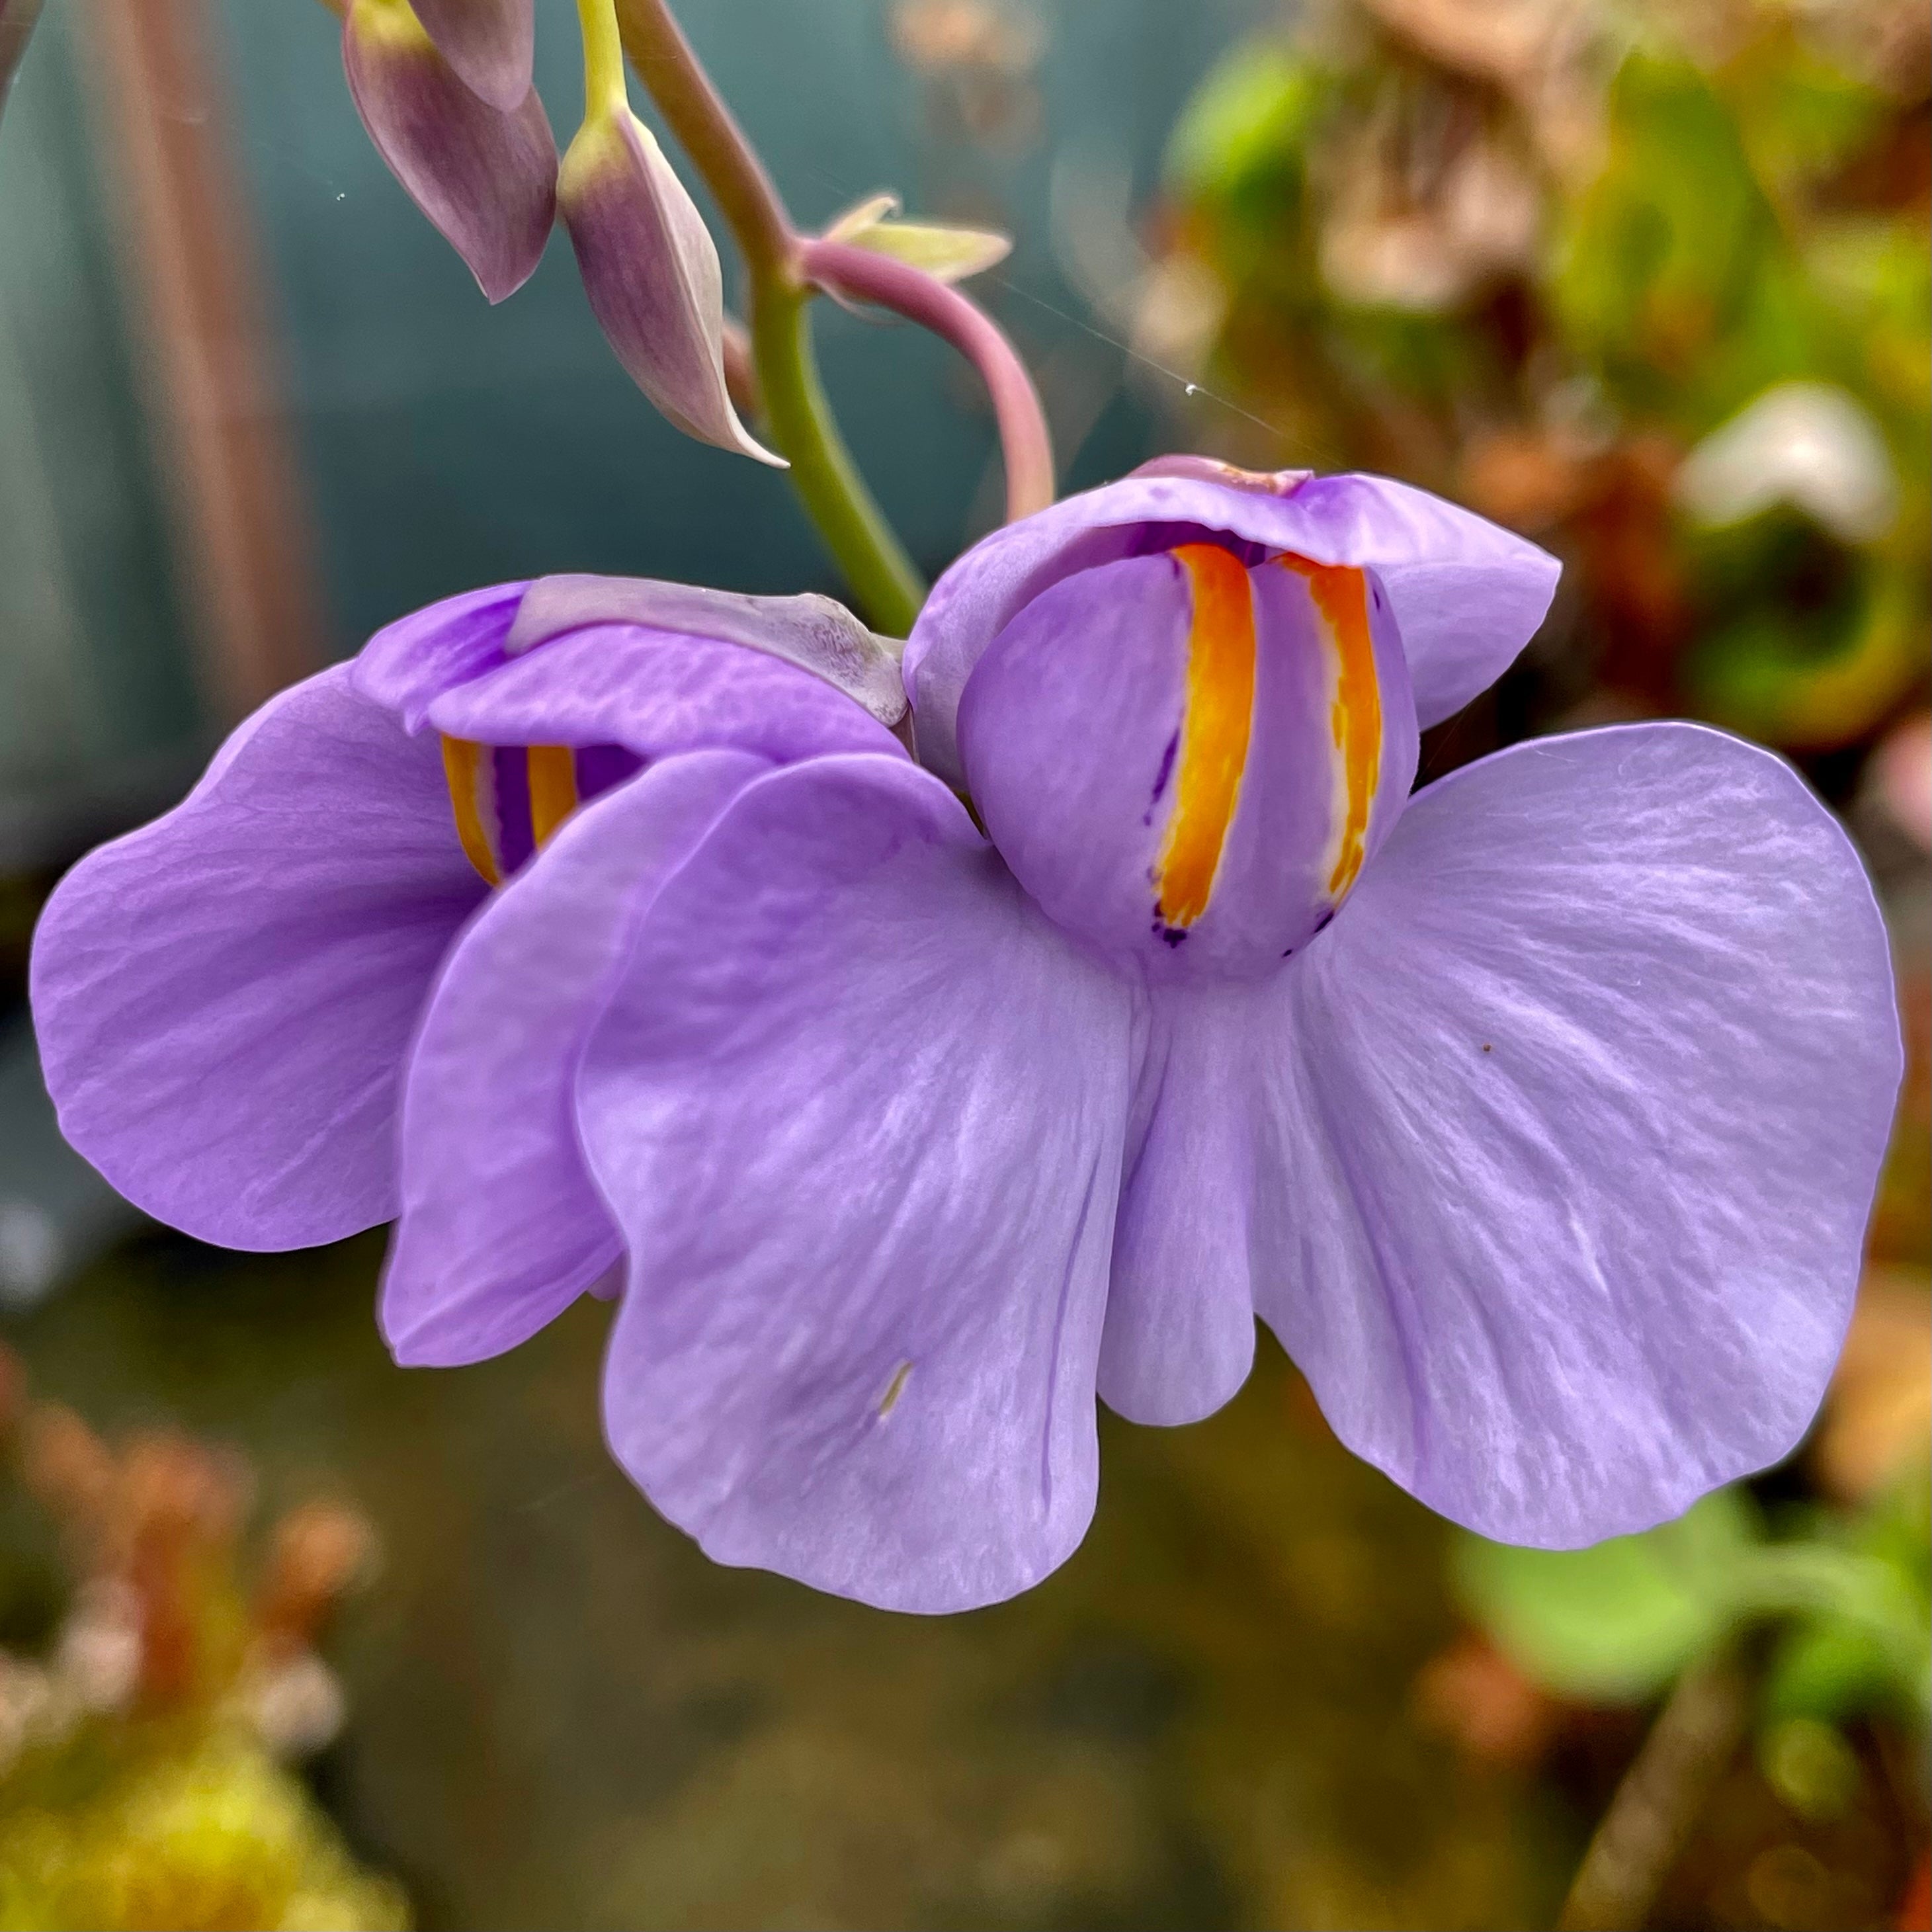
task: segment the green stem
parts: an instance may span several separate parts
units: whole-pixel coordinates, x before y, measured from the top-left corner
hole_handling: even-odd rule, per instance
[[[869,622],[882,631],[902,637],[909,631],[925,596],[924,584],[862,479],[838,430],[820,380],[810,337],[808,286],[798,266],[798,240],[776,189],[662,0],[616,0],[623,45],[640,79],[720,206],[745,260],[748,275],[752,355],[772,442],[790,463],[790,478],[806,509]]]
[[[587,122],[600,112],[622,111],[628,107],[624,75],[623,51],[612,0],[578,0],[585,75],[585,118]]]
[[[821,385],[811,338],[808,288],[790,278],[760,283],[754,277],[751,323],[754,362],[772,440],[790,463],[790,479],[871,624],[890,635],[908,635],[924,600],[926,586],[868,491],[838,429]]]

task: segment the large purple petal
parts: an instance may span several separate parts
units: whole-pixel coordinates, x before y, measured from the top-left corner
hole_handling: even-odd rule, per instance
[[[454,1365],[500,1353],[532,1335],[620,1258],[620,1237],[582,1166],[572,1112],[578,1059],[640,919],[658,890],[740,788],[770,767],[749,754],[723,750],[670,758],[572,817],[537,863],[516,874],[464,932],[442,968],[410,1058],[401,1112],[401,1210],[386,1273],[380,1319],[397,1359],[411,1364]]]
[[[1246,1097],[1253,1090],[1259,998],[1251,982],[1156,994],[1143,1006],[1133,1100],[1098,1375],[1098,1393],[1112,1408],[1136,1423],[1172,1426],[1198,1420],[1220,1408],[1239,1390],[1252,1364],[1256,1309],[1249,1250],[1258,1148]]]
[[[722,1562],[764,1565],[829,1590],[902,1610],[952,1611],[1012,1594],[1063,1562],[1085,1530],[1097,1480],[1093,1387],[1126,1100],[1128,995],[1038,915],[941,784],[900,760],[840,758],[793,767],[748,787],[656,901],[584,1061],[579,1120],[591,1166],[632,1255],[606,1371],[607,1424],[614,1451],[659,1508]]]
[[[439,958],[484,890],[458,844],[436,745],[409,737],[389,713],[354,693],[339,665],[284,693],[239,728],[188,801],[159,820],[95,852],[68,874],[50,902],[35,935],[31,987],[45,1074],[67,1137],[132,1202],[201,1239],[242,1249],[285,1249],[329,1240],[388,1219],[394,1211],[394,1112],[404,1052]]]
[[[955,728],[960,694],[981,653],[1030,598],[1072,572],[1214,532],[1324,562],[1373,569],[1389,596],[1408,661],[1419,722],[1425,726],[1452,713],[1496,679],[1535,632],[1553,595],[1559,566],[1536,546],[1423,490],[1369,476],[1254,477],[1190,460],[1182,472],[1138,475],[1064,501],[992,534],[959,559],[935,584],[904,652],[904,676],[916,716],[921,761],[952,782],[962,779]]]
[[[1562,1547],[1642,1528],[1790,1450],[1816,1408],[1847,1322],[1900,1064],[1886,933],[1858,860],[1841,830],[1787,768],[1766,752],[1700,728],[1660,724],[1532,742],[1467,767],[1418,796],[1335,922],[1274,986],[1192,1022],[1220,1031],[1217,1066],[1244,1082],[1255,1120],[1252,1160],[1233,1164],[1224,1199],[1246,1239],[1207,1250],[1216,1264],[1252,1256],[1256,1305],[1304,1368],[1342,1439],[1442,1512],[1491,1537]],[[1176,1163],[1199,1157],[1183,1123],[1169,1137]],[[1169,1199],[1187,1198],[1178,1165],[1158,1182]],[[1201,1079],[1186,1103],[1207,1119]]]

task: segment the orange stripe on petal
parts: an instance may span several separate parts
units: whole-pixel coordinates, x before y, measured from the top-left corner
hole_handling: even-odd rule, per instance
[[[441,740],[445,772],[456,828],[461,848],[478,873],[493,887],[502,883],[502,869],[491,826],[494,810],[493,748],[445,735]]]
[[[1342,806],[1336,857],[1328,883],[1328,893],[1338,898],[1352,885],[1364,861],[1367,827],[1378,781],[1383,732],[1378,682],[1370,622],[1366,575],[1358,567],[1322,565],[1292,554],[1283,554],[1280,562],[1304,579],[1337,656],[1336,692],[1331,710],[1331,728],[1341,764]]]
[[[1174,800],[1156,872],[1159,916],[1170,928],[1186,928],[1205,911],[1238,800],[1249,748],[1256,676],[1256,626],[1246,567],[1216,544],[1180,545],[1172,553],[1188,572],[1192,596],[1186,704]]]
[[[526,769],[532,840],[540,849],[578,803],[574,748],[566,746],[532,746],[526,751]]]

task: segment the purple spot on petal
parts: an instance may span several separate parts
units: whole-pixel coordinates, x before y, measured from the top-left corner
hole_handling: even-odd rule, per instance
[[[1171,778],[1176,759],[1180,741],[1180,733],[1178,728],[1168,740],[1165,748],[1152,794],[1152,800],[1157,803],[1162,796]]]

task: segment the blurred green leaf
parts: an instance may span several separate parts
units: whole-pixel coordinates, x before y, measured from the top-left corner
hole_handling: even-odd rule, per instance
[[[1641,20],[1592,11],[1602,37],[1544,93],[1499,100],[1446,49],[1406,38],[1370,0],[1337,0],[1280,38],[1239,47],[1204,82],[1172,139],[1167,175],[1179,206],[1170,246],[1205,265],[1227,298],[1208,362],[1216,382],[1280,430],[1280,444],[1471,496],[1565,554],[1576,602],[1573,648],[1547,668],[1550,686],[1596,676],[1646,712],[1689,711],[1792,752],[1838,752],[1870,739],[1922,684],[1932,587],[1925,561],[1932,535],[1932,263],[1923,214],[1919,110],[1868,76],[1802,10],[1747,7],[1717,39],[1670,9],[1641,8]],[[1876,429],[1888,458],[1889,487],[1850,489],[1846,445],[1786,436],[1782,488],[1730,515],[1711,515],[1673,469],[1760,402],[1790,391],[1834,392]],[[1443,308],[1365,304],[1378,284],[1333,272],[1341,237],[1364,260],[1434,266],[1487,244],[1509,200],[1466,160],[1479,140],[1514,158],[1544,210],[1532,265],[1515,255]],[[1838,472],[1797,475],[1823,448]]]
[[[1238,46],[1214,69],[1186,108],[1171,139],[1166,160],[1168,176],[1179,192],[1190,194],[1235,194],[1255,176],[1274,172],[1286,160],[1299,167],[1300,151],[1316,118],[1323,94],[1324,76],[1280,46],[1264,43]]]
[[[1852,380],[1894,434],[1895,448],[1907,477],[1922,480],[1927,417],[1932,411],[1932,256],[1920,224],[1886,217],[1855,216],[1822,223],[1808,241],[1804,257],[1807,273],[1855,352],[1857,374]]]
[[[1587,1702],[1636,1702],[1660,1692],[1686,1664],[1733,1625],[1750,1619],[1790,1618],[1775,1652],[1766,1695],[1768,1718],[1808,1718],[1829,1722],[1881,1706],[1924,1714],[1932,1702],[1932,1544],[1922,1486],[1908,1484],[1850,1523],[1821,1511],[1810,1514],[1801,1534],[1767,1543],[1749,1499],[1738,1489],[1715,1492],[1672,1524],[1574,1552],[1533,1550],[1462,1538],[1454,1557],[1454,1580],[1464,1604],[1520,1669],[1547,1688]]]
[[[1808,182],[1845,166],[1870,139],[1892,106],[1874,88],[1824,58],[1786,21],[1751,40],[1720,70],[1717,82],[1748,145],[1759,177],[1777,186],[1802,194]]]
[[[1768,571],[1760,589],[1768,592],[1696,646],[1686,668],[1686,685],[1700,713],[1728,728],[1773,744],[1823,749],[1856,741],[1887,716],[1924,674],[1924,598],[1913,573],[1881,559],[1853,573],[1843,592],[1822,602],[1815,597],[1777,597],[1778,572]],[[1773,530],[1786,527],[1790,520],[1769,515],[1761,520]]]
[[[1764,1695],[1766,1715],[1775,1720],[1806,1718],[1826,1722],[1841,1721],[1873,1706],[1894,1702],[1897,1682],[1889,1648],[1880,1636],[1868,1629],[1841,1618],[1822,1618],[1799,1623],[1785,1633],[1774,1650]]]
[[[1454,1580],[1462,1599],[1508,1656],[1533,1678],[1561,1694],[1597,1702],[1640,1701],[1661,1690],[1690,1658],[1713,1641],[1732,1618],[1741,1575],[1760,1536],[1754,1513],[1739,1492],[1724,1490],[1704,1498],[1678,1521],[1647,1532],[1570,1552],[1523,1549],[1466,1537],[1457,1544]]]
[[[1834,1724],[1810,1714],[1773,1714],[1760,1736],[1757,1754],[1760,1768],[1782,1801],[1803,1817],[1818,1822],[1828,1822],[1844,1816],[1855,1802],[1864,1778],[1858,1757]]]
[[[1601,172],[1576,203],[1557,260],[1552,292],[1568,330],[1629,409],[1676,419],[1700,429],[1738,406],[1778,374],[1793,373],[1792,335],[1800,326],[1790,284],[1796,274],[1773,208],[1754,174],[1734,120],[1705,76],[1688,62],[1638,54],[1624,62],[1611,92],[1606,158]]]
[[[1923,1465],[1849,1522],[1822,1511],[1815,1513],[1810,1534],[1765,1546],[1752,1558],[1746,1588],[1752,1608],[1797,1612],[1797,1620],[1774,1652],[1765,1695],[1772,1717],[1802,1716],[1832,1720],[1879,1707],[1905,1711],[1923,1723],[1932,1711],[1932,1486]]]

